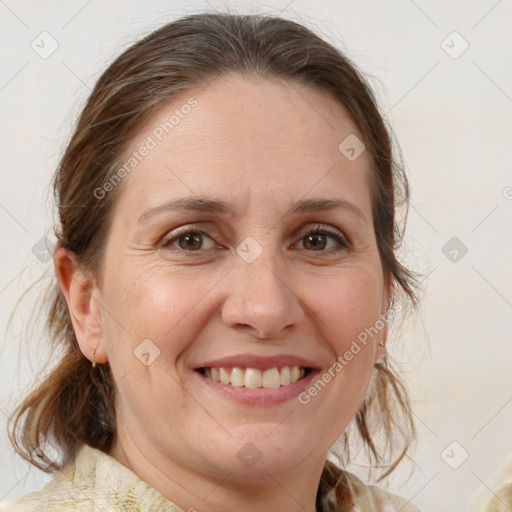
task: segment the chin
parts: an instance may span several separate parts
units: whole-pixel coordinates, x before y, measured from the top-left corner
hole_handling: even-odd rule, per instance
[[[225,439],[223,443],[210,443],[219,448],[213,462],[217,467],[221,464],[224,475],[231,471],[230,479],[254,483],[254,477],[268,477],[268,473],[273,474],[296,470],[312,448],[308,449],[308,439],[304,436],[300,436],[297,432],[291,433],[291,426],[284,430],[278,431],[279,427],[271,424],[264,424],[252,428],[244,427],[242,432],[234,433],[230,430],[234,437]],[[211,449],[209,453],[216,454]]]

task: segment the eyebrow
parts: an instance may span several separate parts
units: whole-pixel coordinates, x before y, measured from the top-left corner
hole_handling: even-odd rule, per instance
[[[236,215],[236,210],[233,205],[221,200],[197,196],[189,196],[169,201],[163,204],[149,209],[142,213],[138,219],[139,224],[149,218],[165,212],[180,210],[185,211],[192,211],[210,213],[221,215]],[[326,211],[337,209],[342,209],[354,215],[366,223],[367,219],[362,210],[354,204],[346,200],[340,199],[312,198],[314,199],[303,199],[292,205],[289,213],[308,213]]]

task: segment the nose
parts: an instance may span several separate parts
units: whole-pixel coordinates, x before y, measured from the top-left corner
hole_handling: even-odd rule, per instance
[[[278,265],[275,259],[267,258],[264,253],[250,264],[240,258],[230,273],[230,289],[222,307],[222,318],[224,323],[232,328],[245,330],[249,334],[260,339],[274,339],[284,336],[284,331],[288,331],[299,324],[305,315],[297,291],[293,289],[293,280],[282,264]]]

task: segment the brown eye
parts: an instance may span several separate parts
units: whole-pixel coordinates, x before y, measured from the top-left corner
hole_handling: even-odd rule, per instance
[[[308,252],[331,253],[335,253],[340,251],[349,249],[350,245],[345,238],[342,233],[335,229],[328,226],[317,225],[316,229],[311,229],[304,234],[301,240],[303,248],[308,250]]]
[[[187,250],[191,250],[200,249],[202,244],[202,234],[192,232],[178,237],[178,244],[182,249]]]
[[[178,250],[194,252],[198,252],[205,251],[214,247],[213,240],[207,234],[202,231],[192,230],[182,230],[181,232],[171,233],[161,242],[161,248],[168,250]],[[204,247],[205,243],[209,246]]]
[[[327,244],[327,238],[325,235],[318,233],[307,235],[304,239],[304,246],[306,249],[321,250],[325,248]]]

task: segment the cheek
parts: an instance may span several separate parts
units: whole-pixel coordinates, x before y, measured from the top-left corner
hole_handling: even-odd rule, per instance
[[[113,371],[120,375],[128,371],[138,372],[143,380],[149,377],[149,373],[171,367],[183,352],[193,341],[212,312],[208,310],[209,302],[205,295],[219,279],[217,273],[205,273],[194,275],[177,271],[160,262],[156,264],[142,264],[133,258],[132,265],[118,266],[117,271],[110,274],[111,278],[105,284],[106,293],[104,299],[108,313],[104,316],[106,327],[106,342]],[[152,361],[149,366],[143,364]]]
[[[105,316],[106,331],[105,339],[110,365],[118,389],[119,411],[144,423],[157,425],[166,420],[167,403],[179,404],[180,409],[185,415],[192,406],[175,370],[176,363],[181,355],[192,342],[201,328],[198,305],[206,290],[212,287],[203,281],[204,287],[191,285],[190,278],[165,270],[161,266],[141,265],[134,264],[130,269],[119,269],[118,275],[112,274],[112,279],[104,284],[107,293],[104,299],[110,313]]]
[[[325,281],[321,291],[313,285],[319,280],[311,277],[310,300],[309,304],[314,305],[311,313],[317,317],[315,324],[322,330],[324,339],[333,355],[332,365],[329,369],[330,376],[324,374],[325,379],[331,381],[336,392],[331,395],[328,407],[339,408],[340,413],[357,407],[365,395],[374,367],[376,338],[385,326],[381,316],[383,281],[378,269],[347,268]]]
[[[381,268],[372,265],[353,267],[347,265],[327,279],[319,280],[317,276],[310,276],[309,304],[313,306],[310,313],[314,318],[315,326],[322,331],[322,342],[326,344],[332,355],[332,364],[323,370],[300,398],[300,402],[317,408],[317,415],[327,418],[333,418],[327,437],[334,442],[350,422],[359,409],[368,389],[374,368],[375,342],[372,338],[376,333],[372,329],[380,319],[383,280],[379,273]],[[322,290],[315,286],[320,280],[323,284]]]
[[[346,266],[335,273],[320,278],[314,275],[307,278],[309,282],[304,282],[303,297],[307,298],[306,303],[317,318],[316,324],[323,328],[324,333],[338,353],[345,350],[350,341],[357,338],[359,334],[375,324],[381,312],[382,304],[383,280],[378,268],[351,267]]]

